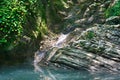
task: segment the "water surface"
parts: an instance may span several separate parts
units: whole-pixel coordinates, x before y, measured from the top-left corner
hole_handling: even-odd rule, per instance
[[[23,64],[15,66],[11,66],[7,67],[9,66],[0,67],[0,80],[120,80],[120,78],[119,74],[112,74],[105,72],[107,73],[103,72],[105,73],[96,73],[98,74],[91,73],[87,71],[81,70],[80,71],[76,70],[68,70],[60,68],[46,67],[42,67],[38,68],[41,70],[36,70],[35,71],[34,66],[26,64]]]

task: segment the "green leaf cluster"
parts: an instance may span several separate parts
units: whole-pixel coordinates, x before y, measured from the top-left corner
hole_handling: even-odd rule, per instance
[[[55,24],[56,22],[60,22],[61,18],[57,12],[60,10],[64,10],[64,9],[69,7],[68,3],[67,5],[67,0],[54,0],[56,1],[50,0],[0,0],[0,49],[7,50],[11,50],[11,48],[13,48],[17,45],[19,45],[19,41],[21,44],[23,36],[27,36],[28,37],[34,41],[39,38],[42,39],[43,36],[47,34],[48,30],[47,26],[52,25],[50,24]]]
[[[120,16],[120,0],[118,0],[114,5],[107,9],[105,13],[106,17],[115,16]]]
[[[85,36],[86,39],[92,39],[96,36],[95,35],[94,31],[88,31]]]
[[[1,50],[3,49],[7,49],[8,47],[12,45],[15,46],[19,40],[20,38],[21,35],[22,37],[23,29],[23,24],[25,23],[26,15],[29,13],[27,13],[29,9],[30,5],[31,5],[37,0],[3,0],[1,1],[0,2],[0,46]]]
[[[13,43],[15,43],[16,39],[17,41],[18,36],[20,36],[22,32],[22,24],[24,21],[24,17],[26,13],[26,7],[24,6],[23,5],[22,1],[14,0],[4,0],[0,2],[0,47],[7,47]]]

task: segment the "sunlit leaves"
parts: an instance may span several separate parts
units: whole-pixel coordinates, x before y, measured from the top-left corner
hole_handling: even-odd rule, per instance
[[[26,7],[21,1],[15,0],[3,0],[2,2],[1,0],[0,7],[0,47],[5,47],[9,45],[9,44],[14,42],[14,41],[18,39],[22,32],[22,23],[24,22],[24,18],[26,14],[27,10],[26,11]]]

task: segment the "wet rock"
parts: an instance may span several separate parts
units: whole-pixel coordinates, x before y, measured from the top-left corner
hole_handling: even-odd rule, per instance
[[[76,40],[72,42],[68,45],[62,48],[55,50],[54,54],[51,59],[49,59],[50,62],[55,63],[66,65],[73,68],[78,69],[84,69],[94,71],[104,70],[116,72],[120,72],[119,70],[120,64],[120,49],[119,44],[120,35],[119,37],[120,33],[119,28],[116,27],[112,25],[97,25],[97,26],[90,28],[89,28],[82,32]],[[48,53],[51,54],[54,52],[52,51]]]
[[[106,18],[106,23],[110,25],[115,25],[120,24],[120,16],[113,16],[111,17],[107,19]]]
[[[75,7],[77,6],[74,7],[75,9],[68,14],[68,17],[64,18],[66,19],[65,25],[68,21],[69,23],[66,25],[68,29],[69,28],[67,33],[69,32],[69,36],[67,36],[66,42],[65,46],[59,47],[60,48],[53,47],[53,48],[48,50],[46,58],[46,61],[51,63],[52,64],[56,64],[68,66],[72,68],[79,69],[83,69],[91,71],[105,71],[103,70],[109,71],[116,72],[120,73],[120,45],[119,47],[120,41],[120,32],[119,17],[115,17],[109,18],[106,20],[106,24],[97,24],[100,23],[105,23],[101,20],[105,21],[105,17],[99,17],[104,15],[101,13],[103,13],[105,9],[103,9],[105,6],[108,7],[110,3],[110,1],[100,0],[99,3],[93,2],[94,3],[88,2],[86,2],[90,4],[88,6],[86,3],[87,6],[82,12],[83,15],[78,17],[77,15],[82,13],[78,11],[81,9],[76,9],[80,6]],[[81,27],[81,25],[87,25],[87,27],[81,31],[81,28],[77,27],[76,26],[76,29],[74,27],[70,27],[74,25],[75,27],[76,25]],[[71,31],[72,29],[72,32],[69,31]],[[96,13],[95,11],[96,9]],[[72,12],[74,13],[71,13]]]

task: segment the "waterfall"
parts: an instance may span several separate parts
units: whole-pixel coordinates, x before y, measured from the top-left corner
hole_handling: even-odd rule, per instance
[[[47,60],[48,62],[52,57],[52,55],[53,57],[55,53],[58,49],[63,47],[63,43],[65,42],[67,37],[68,37],[69,33],[67,34],[61,34],[55,44],[53,44],[51,48],[53,48],[53,49]],[[35,69],[35,71],[42,72],[42,71],[39,67],[38,62],[39,64],[44,57],[46,53],[46,51],[42,51],[38,50],[39,51],[35,52],[34,60],[33,64]]]
[[[41,51],[37,50],[39,51],[35,52],[34,60],[34,64],[37,64],[38,63],[44,58],[46,51]]]
[[[47,59],[48,62],[52,57],[53,55],[54,57],[54,55],[58,49],[63,47],[63,43],[65,42],[67,37],[68,37],[69,34],[61,34],[56,43],[52,45],[54,46],[52,46],[53,50],[52,49],[51,53]]]
[[[59,48],[63,47],[63,43],[64,43],[66,39],[69,34],[61,34],[59,38],[58,39],[55,44],[52,44],[54,45],[50,48],[56,47]],[[42,51],[38,50],[39,51],[35,52],[34,60],[34,64],[37,64],[44,58],[46,51]],[[50,54],[53,55],[55,54]],[[55,53],[55,52],[54,51],[54,53]]]
[[[54,47],[56,47],[61,48],[66,39],[69,34],[61,34],[57,41],[53,46]]]
[[[44,58],[46,51],[41,51],[37,50],[39,51],[35,52],[33,66],[34,64],[35,71],[42,72],[43,73],[42,69],[39,67],[38,63],[41,62],[42,59]]]

